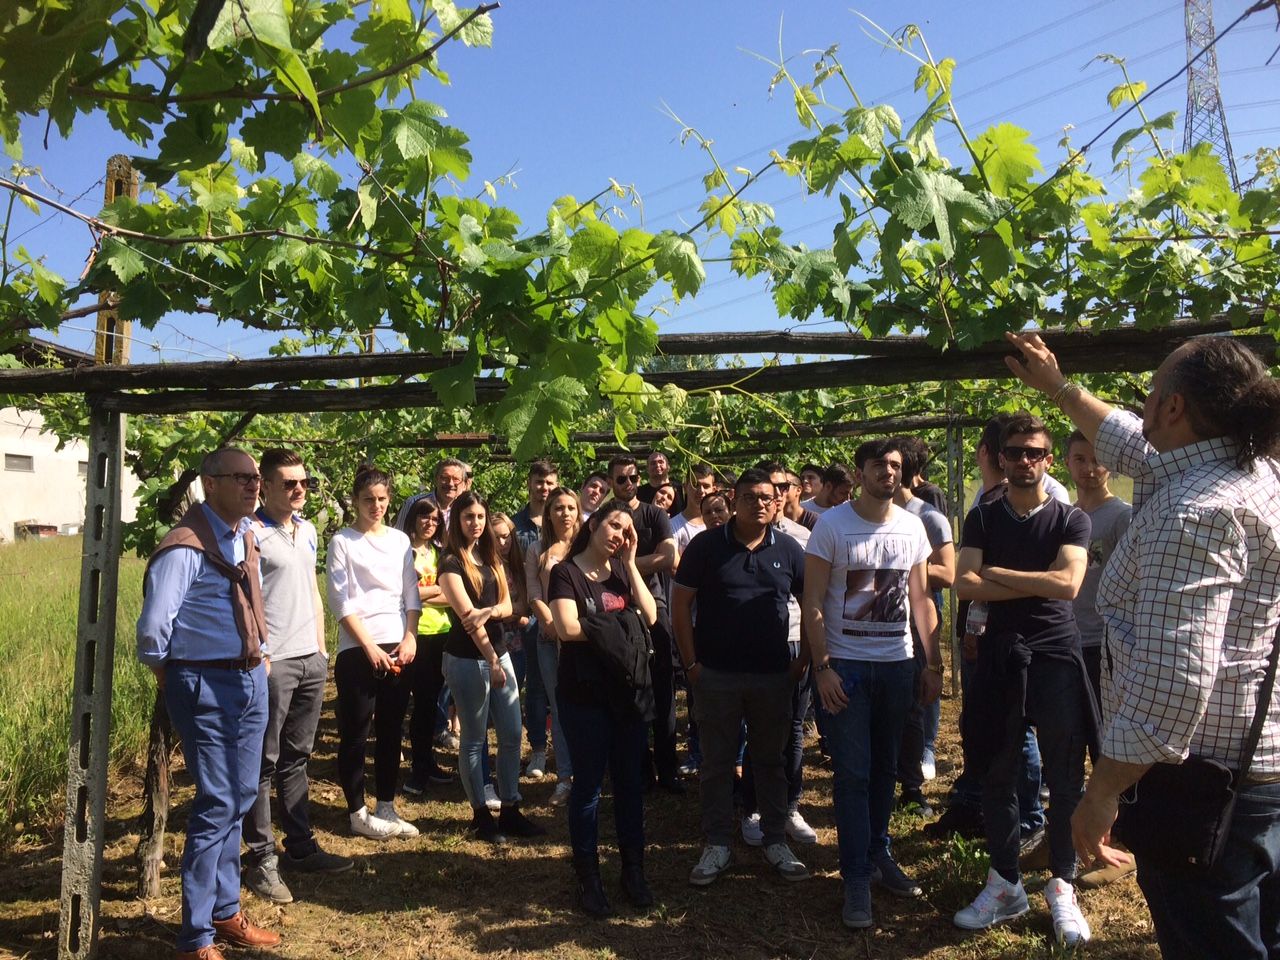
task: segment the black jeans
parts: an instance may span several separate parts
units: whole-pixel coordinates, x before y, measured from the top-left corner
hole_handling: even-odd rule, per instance
[[[1084,676],[1076,663],[1034,655],[1027,669],[1026,721],[1010,716],[1002,745],[988,768],[983,787],[983,809],[988,849],[992,867],[1003,874],[1017,874],[1020,843],[1020,823],[1018,788],[1022,775],[1022,758],[1028,722],[1036,727],[1044,778],[1050,793],[1047,829],[1052,875],[1071,881],[1075,875],[1076,857],[1072,842],[1070,820],[1084,789],[1084,762],[1089,730],[1089,705]]]
[[[353,648],[338,653],[335,665],[336,715],[339,738],[337,757],[338,777],[346,798],[348,813],[355,812],[365,806],[365,759],[367,738],[372,724],[375,736],[375,780],[376,798],[380,801],[394,801],[398,780],[402,729],[409,693],[409,682],[400,676],[377,677],[363,649]],[[386,645],[382,648],[389,653],[395,645]]]
[[[614,816],[618,847],[622,850],[642,850],[644,846],[644,788],[647,729],[643,719],[621,720],[606,708],[582,705],[567,699],[558,690],[557,705],[562,729],[568,745],[574,773],[567,809],[571,848],[575,858],[592,859],[597,856],[600,795],[606,769],[612,781]]]
[[[651,670],[655,703],[655,718],[652,724],[653,740],[653,765],[659,779],[672,780],[678,778],[678,766],[676,744],[676,712],[674,667],[672,656],[672,637],[668,610],[659,606],[658,620],[651,628],[654,656]]]
[[[812,698],[811,674],[807,669],[800,681],[793,686],[791,708],[791,723],[788,737],[783,749],[783,763],[787,784],[787,796],[788,812],[796,811],[803,793],[803,757],[804,723]],[[743,769],[741,788],[744,816],[759,812],[751,759],[751,743],[749,738],[742,763]]]
[[[418,636],[417,655],[408,668],[410,689],[414,705],[409,726],[409,735],[412,757],[412,768],[415,773],[424,775],[434,768],[433,743],[439,717],[439,697],[444,684],[442,661],[446,637],[444,633]]]

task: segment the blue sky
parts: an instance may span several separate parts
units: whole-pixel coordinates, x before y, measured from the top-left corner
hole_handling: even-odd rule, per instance
[[[817,51],[839,43],[840,56],[865,102],[890,102],[909,123],[925,103],[910,91],[916,64],[873,43],[850,5],[816,0],[799,3],[692,0],[636,3],[506,0],[494,18],[493,48],[446,47],[440,60],[454,82],[445,89],[426,77],[418,86],[419,96],[438,102],[470,137],[474,172],[464,194],[514,169],[514,184],[500,187],[500,202],[516,210],[532,231],[544,223],[547,206],[563,193],[587,198],[614,180],[637,189],[644,208],[625,207],[628,221],[654,231],[696,222],[708,160],[692,141],[681,146],[678,127],[663,105],[711,139],[723,165],[759,169],[770,153],[803,136],[788,91],[767,94],[773,69],[749,51],[777,60],[779,37],[798,77],[807,78]],[[1104,95],[1122,79],[1114,66],[1089,61],[1103,51],[1127,57],[1132,76],[1154,85],[1177,71],[1185,60],[1183,5],[1175,0],[1076,0],[1034,3],[987,0],[967,4],[871,0],[856,8],[890,31],[912,21],[921,27],[935,56],[955,58],[956,105],[971,135],[1004,120],[1028,129],[1050,171],[1063,155],[1057,145],[1064,124],[1074,124],[1073,142],[1084,143],[1110,120]],[[1252,170],[1244,155],[1280,139],[1280,57],[1264,66],[1279,42],[1275,16],[1265,12],[1243,23],[1217,47],[1229,127],[1242,177]],[[42,147],[43,121],[24,124],[25,162],[40,167],[46,179],[81,211],[95,213],[101,203],[100,177],[109,154],[139,152],[98,118],[81,118],[70,141]],[[782,328],[763,283],[732,277],[721,265],[711,264],[703,291],[658,319],[663,333]],[[171,317],[152,331],[136,331],[133,363],[265,356],[272,337],[205,317]],[[803,196],[796,182],[775,171],[754,187],[746,198],[773,204],[787,240],[821,247],[830,243],[831,207]],[[91,241],[85,227],[61,215],[33,217],[23,212],[10,231],[64,277],[78,276]],[[1187,89],[1182,78],[1151,99],[1149,115],[1184,109]],[[92,350],[92,317],[70,322],[58,339],[69,346]],[[1091,153],[1095,174],[1110,174],[1110,142],[1127,121]],[[1215,13],[1219,31],[1244,10],[1246,2],[1218,0]],[[958,159],[959,137],[938,133],[943,154]],[[803,328],[827,332],[838,328],[815,317]]]

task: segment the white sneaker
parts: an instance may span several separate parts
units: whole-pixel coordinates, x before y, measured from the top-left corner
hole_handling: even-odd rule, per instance
[[[764,838],[759,814],[755,813],[741,819],[741,832],[743,840],[747,845],[757,847],[762,845]]]
[[[1059,945],[1072,946],[1088,941],[1091,936],[1091,929],[1079,907],[1073,885],[1060,878],[1054,877],[1044,889],[1044,894],[1051,913],[1055,935]]]
[[[932,761],[926,761],[921,764],[922,777],[926,781],[933,781],[936,777],[936,763]]]
[[[499,812],[501,809],[501,802],[497,794],[493,784],[486,784],[484,787],[484,802],[486,807],[493,812]]]
[[[1028,903],[1021,879],[1015,885],[1003,879],[995,869],[989,869],[985,888],[971,904],[956,913],[953,918],[954,924],[962,929],[973,930],[986,929],[999,922],[1020,916],[1028,911]]]
[[[393,802],[385,801],[378,801],[375,808],[375,817],[397,826],[399,836],[407,838],[419,836],[420,832],[415,825],[399,817]]]
[[[796,858],[788,846],[784,843],[773,843],[764,849],[764,859],[787,881],[800,881],[808,878],[810,874],[806,866]]]
[[[710,885],[732,862],[732,852],[728,846],[706,845],[703,850],[700,860],[690,873],[689,880],[690,884],[700,886]]]
[[[786,835],[795,842],[805,844],[816,844],[818,839],[816,832],[810,827],[798,810],[793,810],[788,815],[785,827]]]
[[[549,801],[552,806],[560,806],[568,802],[572,785],[570,781],[560,781],[554,789]]]
[[[399,824],[392,823],[371,814],[367,808],[363,807],[349,815],[350,826],[353,833],[357,835],[380,840],[387,839],[401,835]]]
[[[546,750],[536,750],[532,752],[530,760],[525,769],[524,774],[531,779],[540,780],[545,776],[546,770]]]

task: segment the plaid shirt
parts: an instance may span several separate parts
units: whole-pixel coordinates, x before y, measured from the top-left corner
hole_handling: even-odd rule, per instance
[[[1106,566],[1098,593],[1099,611],[1106,624],[1110,666],[1103,679],[1105,730],[1101,752],[1114,759],[1131,763],[1178,762],[1192,752],[1238,767],[1280,615],[1280,463],[1260,458],[1249,472],[1236,467],[1237,445],[1221,437],[1157,454],[1144,440],[1138,417],[1116,410],[1101,424],[1096,445],[1098,460],[1135,479],[1133,522]],[[1280,773],[1280,698],[1274,696],[1251,770],[1256,774]]]

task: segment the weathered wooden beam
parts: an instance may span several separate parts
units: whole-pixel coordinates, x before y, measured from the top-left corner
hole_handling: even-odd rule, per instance
[[[271,413],[333,412],[440,406],[439,398],[432,388],[422,382],[392,385],[344,388],[288,389],[168,390],[146,393],[103,393],[94,395],[104,409],[133,413],[170,414],[196,410]],[[476,378],[476,404],[485,404],[499,401],[506,390],[506,382],[495,378]]]
[[[0,370],[0,394],[87,393],[142,389],[191,389],[224,390],[270,384],[280,385],[388,376],[409,377],[446,369],[463,361],[465,354],[380,353],[316,357],[312,356],[164,364],[106,365],[53,369]],[[827,363],[862,363],[865,368],[880,368],[886,359],[913,362],[911,379],[920,379],[914,371],[943,364],[956,370],[955,378],[979,377],[999,366],[990,361],[1009,350],[1003,342],[992,342],[968,351],[940,350],[919,337],[868,339],[849,334],[793,334],[769,332],[758,334],[679,334],[660,338],[660,352],[689,354],[810,353],[864,356],[863,361],[831,361]],[[1232,325],[1223,317],[1206,323],[1177,323],[1151,331],[1127,327],[1091,333],[1046,331],[1046,339],[1059,354],[1121,350],[1133,351],[1147,364],[1150,351],[1160,351],[1191,336],[1229,331]],[[680,385],[726,384],[751,373],[757,367],[731,370],[683,371],[646,377],[652,382],[670,382]],[[831,386],[909,382],[868,378],[855,367],[836,367],[847,372],[846,379]],[[805,388],[821,381],[827,368],[810,365],[817,380],[779,389]],[[503,365],[486,357],[481,366],[491,370]]]

